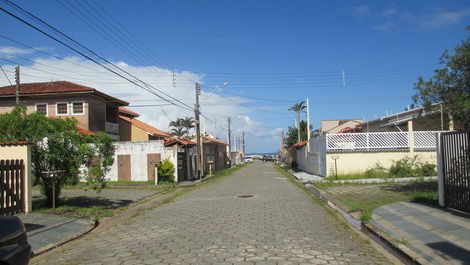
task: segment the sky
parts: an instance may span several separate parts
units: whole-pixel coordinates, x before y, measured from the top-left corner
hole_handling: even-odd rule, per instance
[[[174,1],[48,0],[42,1],[10,0],[57,28],[105,59],[130,73],[163,92],[193,107],[195,101],[194,82],[202,83],[201,111],[207,118],[203,118],[203,130],[226,141],[227,117],[231,117],[233,139],[245,132],[246,152],[276,152],[280,144],[280,133],[294,124],[295,114],[287,108],[309,97],[312,127],[319,128],[321,120],[344,119],[360,119],[371,120],[384,115],[402,111],[412,102],[411,98],[415,93],[413,86],[419,76],[430,77],[439,64],[439,57],[446,49],[450,50],[469,34],[465,30],[470,21],[470,1],[378,1],[224,0]],[[141,114],[141,119],[161,129],[167,130],[169,121],[178,117],[193,116],[192,110],[170,105],[156,96],[110,72],[4,13],[0,11],[0,63],[10,81],[14,81],[14,66],[21,63],[21,82],[42,82],[64,80],[87,85],[130,102],[130,108]],[[20,16],[24,15],[2,0],[0,6]],[[7,78],[0,72],[0,85],[9,85]],[[34,49],[23,46],[18,43],[26,44]]]

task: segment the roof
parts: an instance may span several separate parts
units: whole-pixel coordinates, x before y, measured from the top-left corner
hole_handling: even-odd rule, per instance
[[[116,102],[122,105],[129,105],[129,103],[125,101],[116,98],[101,92],[93,88],[78,84],[67,81],[55,81],[53,82],[24,83],[20,85],[20,95],[39,95],[50,94],[48,95],[66,94],[89,93],[96,94],[108,100]],[[10,97],[16,95],[16,88],[15,84],[10,86],[0,87],[0,97]]]
[[[219,144],[227,145],[229,145],[224,142],[215,138],[205,137],[207,136],[203,136],[201,137],[207,141]]]
[[[120,113],[133,117],[138,117],[141,116],[137,113],[129,109],[122,106],[120,106],[119,109],[119,113]]]
[[[16,142],[0,142],[0,146],[12,146],[22,145],[26,145],[30,144],[26,141],[20,141]]]
[[[119,118],[131,123],[132,125],[145,131],[150,134],[160,136],[166,137],[170,137],[171,135],[152,126],[139,120],[134,118],[130,118],[125,116],[119,115]]]
[[[171,146],[175,144],[179,144],[184,146],[195,145],[197,144],[191,141],[177,138],[165,138],[165,145],[166,147]]]
[[[307,141],[303,141],[299,142],[295,144],[294,144],[290,147],[294,147],[297,148],[305,146],[307,143]]]
[[[95,135],[95,133],[91,131],[88,130],[76,125],[75,127],[80,134],[83,135]]]

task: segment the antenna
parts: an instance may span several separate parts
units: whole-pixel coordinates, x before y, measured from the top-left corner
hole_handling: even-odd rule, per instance
[[[172,71],[173,83],[173,87],[176,87],[176,79],[175,70]]]

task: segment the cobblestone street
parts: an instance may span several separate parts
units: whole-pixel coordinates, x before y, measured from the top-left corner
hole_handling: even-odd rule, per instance
[[[313,202],[308,196],[277,171],[271,163],[264,164],[256,162],[225,178],[198,188],[178,198],[174,201],[136,216],[127,223],[88,238],[72,248],[67,246],[46,260],[38,259],[35,264],[225,264],[389,264],[388,260],[368,243],[325,211],[323,207]],[[238,195],[254,195],[253,197],[239,198]]]

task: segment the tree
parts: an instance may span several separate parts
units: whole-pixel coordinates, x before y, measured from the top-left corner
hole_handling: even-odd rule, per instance
[[[465,131],[470,131],[470,37],[466,37],[461,43],[456,46],[452,55],[445,51],[440,59],[441,68],[434,70],[434,76],[427,80],[420,76],[414,88],[419,92],[412,99],[417,103],[422,104],[425,108],[429,108],[434,103],[442,103],[443,109],[449,114],[449,118],[460,123]]]
[[[289,126],[287,131],[285,143],[286,147],[288,147],[298,142],[307,140],[307,122],[305,121],[301,121],[300,124],[300,133],[301,131],[300,137],[300,141],[297,141],[298,137],[298,128],[296,127],[291,127]]]
[[[94,176],[85,171],[86,178],[89,183],[99,183],[98,189],[104,186],[105,181],[104,176],[112,163],[114,149],[108,136],[98,134],[96,138],[89,136],[82,136],[76,129],[76,120],[68,118],[64,119],[51,119],[46,117],[41,113],[36,113],[26,114],[26,106],[18,106],[10,113],[0,114],[0,141],[28,141],[32,146],[32,169],[37,183],[41,185],[41,190],[47,199],[48,205],[51,205],[52,199],[52,180],[44,176],[43,171],[62,170],[65,172],[56,181],[56,199],[58,199],[62,186],[66,184],[73,184],[79,182],[79,167],[91,165],[92,160],[99,160],[99,166],[96,166]]]
[[[179,118],[174,121],[171,121],[169,125],[170,127],[174,127],[170,131],[179,137],[185,136],[183,135],[187,134],[187,131],[185,127],[184,120],[180,118]]]
[[[297,118],[298,137],[297,139],[299,143],[301,140],[301,132],[299,124],[300,124],[300,113],[304,111],[306,107],[305,102],[300,102],[298,103],[297,103],[293,106],[288,109],[288,110],[292,110],[292,111],[296,112]]]
[[[182,119],[180,120],[182,120],[182,124],[185,128],[186,129],[186,133],[189,137],[190,130],[195,127],[195,122],[193,117],[186,117]]]

